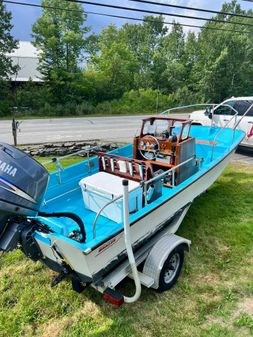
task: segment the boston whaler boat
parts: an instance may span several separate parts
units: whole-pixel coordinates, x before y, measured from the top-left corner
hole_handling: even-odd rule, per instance
[[[144,119],[140,133],[131,144],[107,153],[103,153],[63,169],[58,158],[53,159],[58,170],[50,175],[42,165],[21,151],[4,143],[0,144],[0,250],[7,252],[19,247],[29,258],[35,261],[40,260],[51,269],[59,273],[51,285],[56,286],[64,277],[70,278],[74,290],[82,292],[89,284],[104,294],[105,299],[119,306],[124,302],[133,302],[139,298],[141,291],[141,284],[154,288],[161,292],[172,287],[179,276],[183,263],[184,251],[189,249],[190,241],[175,234],[186,213],[194,199],[206,190],[221,174],[238,145],[245,135],[242,131],[234,129],[199,126],[192,126],[190,119],[174,118],[166,116],[157,116]],[[135,294],[131,297],[124,296],[114,289],[127,276],[133,277],[136,287]]]

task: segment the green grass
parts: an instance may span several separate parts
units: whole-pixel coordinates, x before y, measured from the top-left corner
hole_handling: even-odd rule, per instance
[[[77,156],[73,156],[60,160],[60,163],[63,168],[64,168],[68,166],[82,161],[86,159],[85,157]],[[44,165],[46,169],[50,172],[53,172],[57,170],[55,163],[53,163],[43,164],[45,163],[52,160],[53,156],[51,157],[34,157],[35,159]]]
[[[176,286],[170,291],[159,294],[152,290],[144,288],[139,301],[131,305],[124,304],[119,310],[103,300],[102,295],[90,287],[81,295],[72,291],[69,282],[64,281],[55,289],[49,288],[53,273],[41,264],[32,262],[18,250],[5,255],[0,260],[0,337],[32,336],[55,337],[126,337],[130,336],[163,337],[239,337],[253,336],[253,212],[253,177],[252,166],[233,164],[228,167],[224,173],[208,192],[195,200],[179,230],[179,234],[193,241],[191,251],[187,256],[183,271]],[[131,280],[125,280],[119,287],[122,292],[129,295],[133,292],[133,284]]]

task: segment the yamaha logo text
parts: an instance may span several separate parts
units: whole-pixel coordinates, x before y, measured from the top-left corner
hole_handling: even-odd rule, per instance
[[[8,164],[7,163],[0,160],[0,171],[2,171],[2,172],[7,174],[13,177],[15,177],[17,170],[18,169]]]

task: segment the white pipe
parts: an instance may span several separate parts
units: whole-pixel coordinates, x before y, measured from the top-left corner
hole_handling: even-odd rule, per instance
[[[170,113],[171,111],[176,110],[192,107],[205,106],[217,106],[217,104],[211,103],[205,103],[201,104],[194,104],[182,106],[177,107],[173,108],[170,108],[160,113],[160,115],[167,114],[165,113]]]
[[[130,232],[129,219],[129,212],[128,191],[128,180],[123,180],[123,204],[124,226],[124,234],[126,249],[130,266],[131,268],[133,278],[135,283],[136,289],[135,293],[132,297],[128,297],[124,296],[124,301],[127,303],[132,303],[138,300],[141,294],[141,284],[137,269],[135,260],[132,248]]]

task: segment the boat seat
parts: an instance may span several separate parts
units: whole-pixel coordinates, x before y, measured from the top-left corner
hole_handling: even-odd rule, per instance
[[[107,153],[99,152],[98,157],[99,171],[108,173],[116,175],[120,177],[139,182],[148,180],[152,178],[153,174],[153,169],[152,164],[148,162],[143,160],[139,160]]]

